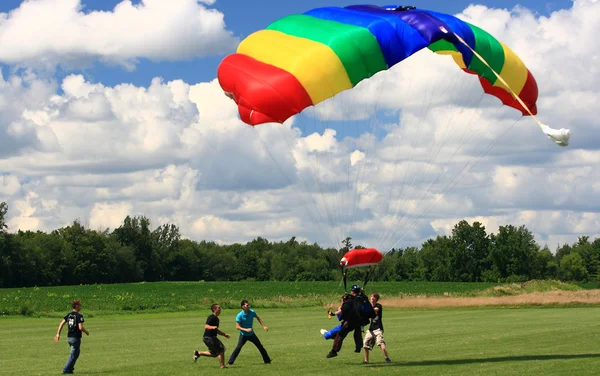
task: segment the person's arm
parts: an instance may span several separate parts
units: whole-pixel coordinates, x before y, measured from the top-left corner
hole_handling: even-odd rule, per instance
[[[67,322],[63,319],[60,323],[58,327],[57,333],[55,337],[54,336],[54,341],[55,343],[59,342],[60,336],[60,334],[64,325]]]
[[[89,331],[88,331],[84,328],[83,323],[79,323],[78,325],[80,330],[85,333],[85,334],[89,336]]]
[[[236,321],[236,329],[242,331],[246,331],[244,332],[250,333],[252,332],[252,328],[245,328],[241,327],[239,322]]]
[[[256,317],[259,322],[263,327],[264,330],[267,331],[268,331],[268,328],[264,323],[263,321],[257,314]]]
[[[221,330],[217,328],[217,333],[229,339],[230,337],[230,335],[221,331]]]

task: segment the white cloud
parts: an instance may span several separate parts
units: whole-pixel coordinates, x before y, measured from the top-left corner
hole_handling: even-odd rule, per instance
[[[128,69],[134,69],[138,58],[146,58],[157,61],[185,59],[232,51],[237,43],[236,38],[226,29],[223,14],[214,9],[208,9],[195,0],[144,0],[135,6],[128,0],[123,0],[111,11],[86,11],[80,0],[33,0],[23,2],[19,7],[8,13],[0,13],[0,61],[4,63],[49,68],[59,64],[66,66],[84,66],[95,60],[123,66]],[[202,1],[209,6],[214,1]]]
[[[90,213],[89,226],[90,228],[99,230],[101,231],[107,228],[113,229],[118,227],[122,224],[125,217],[130,214],[132,207],[131,203],[115,203],[111,204],[105,203],[96,203],[92,208]]]
[[[156,225],[168,222],[179,225],[184,236],[227,243],[248,241],[260,235],[275,241],[295,236],[329,246],[350,235],[356,244],[380,247],[415,245],[436,234],[449,234],[458,220],[481,221],[490,233],[505,224],[525,225],[542,245],[573,242],[581,235],[597,236],[600,207],[596,203],[600,187],[596,104],[600,99],[596,50],[589,47],[599,32],[600,2],[576,1],[573,7],[541,18],[523,8],[495,9],[472,5],[458,16],[492,32],[526,61],[540,86],[539,119],[553,127],[570,127],[573,133],[570,147],[560,149],[544,136],[533,120],[483,94],[477,78],[461,71],[450,58],[424,51],[386,72],[282,124],[266,124],[251,128],[238,119],[236,105],[223,94],[216,80],[192,85],[179,80],[167,82],[155,78],[147,87],[125,84],[111,86],[87,81],[82,75],[70,75],[58,82],[38,77],[32,70],[8,74],[0,82],[0,199],[9,203],[10,228],[51,230],[79,219],[93,228],[116,227],[126,215],[146,215]],[[77,30],[85,44],[78,39],[58,38],[60,30],[50,28],[47,36],[35,42],[35,30],[24,32],[22,52],[6,41],[6,35],[34,22],[36,11],[52,4],[50,0],[29,2],[0,20],[0,60],[23,63],[46,54],[59,63],[97,59],[128,66],[137,56],[166,60],[213,52],[210,46],[191,46],[188,39],[180,38],[184,26],[209,12],[195,1],[146,1],[135,7],[123,1],[114,11],[84,13],[78,1],[61,1],[65,31]],[[103,24],[105,18],[118,25],[122,17],[153,19],[160,12],[162,28],[169,27],[174,39],[163,39],[153,30],[139,47],[128,48],[141,37],[135,31],[118,40]],[[193,28],[196,41],[205,30],[214,30],[221,46],[235,43],[222,24],[222,15],[212,12],[213,20]],[[327,119],[325,130],[314,115]],[[173,25],[175,14],[181,15],[181,24]]]

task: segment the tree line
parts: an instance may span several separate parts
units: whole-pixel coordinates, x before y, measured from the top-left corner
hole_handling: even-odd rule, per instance
[[[18,231],[12,234],[7,231],[6,217],[9,206],[4,202],[0,202],[0,287],[18,287],[154,281],[239,281],[246,280],[267,281],[318,281],[340,279],[339,259],[347,251],[354,248],[351,238],[345,238],[342,249],[324,248],[315,243],[300,242],[294,237],[287,241],[271,242],[261,236],[245,244],[220,245],[214,242],[198,241],[182,238],[178,226],[166,224],[153,228],[145,216],[127,217],[117,229],[100,231],[86,228],[78,221],[48,233],[40,231]],[[487,234],[484,226],[477,221],[471,224],[463,220],[456,224],[450,236],[438,236],[423,243],[421,247],[394,249],[384,255],[383,261],[370,273],[374,279],[387,281],[514,282],[535,279],[558,279],[566,281],[581,281],[598,280],[598,269],[600,265],[600,239],[591,240],[586,236],[580,237],[576,243],[559,246],[553,254],[547,246],[541,247],[536,243],[533,235],[525,226],[517,227],[510,225],[500,227],[497,234]],[[351,269],[347,278],[361,279],[362,271]]]

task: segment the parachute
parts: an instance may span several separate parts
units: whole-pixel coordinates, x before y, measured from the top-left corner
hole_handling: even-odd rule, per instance
[[[538,86],[533,74],[514,52],[483,29],[450,15],[409,6],[350,5],[345,7],[322,7],[283,17],[243,39],[235,52],[225,57],[218,67],[218,81],[225,94],[236,103],[240,119],[254,130],[271,158],[283,174],[287,172],[282,163],[296,168],[285,178],[295,190],[297,201],[303,204],[312,223],[339,247],[341,239],[353,232],[379,239],[378,243],[368,245],[382,250],[393,249],[409,232],[414,240],[432,235],[416,227],[433,207],[477,165],[480,175],[489,174],[482,160],[507,132],[493,126],[510,122],[510,115],[522,118],[533,119],[547,136],[561,147],[569,144],[569,129],[553,129],[537,120]],[[457,79],[441,75],[436,65],[423,77],[415,76],[413,63],[422,58],[429,63],[450,65]],[[355,263],[353,249],[345,257],[344,274],[351,267],[374,265],[377,259]],[[438,113],[430,110],[447,98],[460,102],[460,111],[438,106]],[[402,72],[401,80],[386,79],[384,75]],[[476,185],[485,180],[475,176],[467,183]],[[451,59],[432,59],[436,55],[450,55]],[[472,140],[478,131],[484,133],[476,143]],[[283,143],[276,140],[277,130],[281,132]],[[287,145],[290,150],[286,156],[280,152]],[[439,101],[436,95],[450,94]],[[262,129],[269,140],[262,140]],[[472,82],[476,91],[466,86]],[[426,230],[432,230],[431,219]],[[500,107],[493,113],[493,105]]]
[[[355,86],[360,82],[399,63],[426,47],[439,54],[451,55],[458,66],[466,72],[477,75],[485,92],[498,98],[505,104],[533,117],[544,133],[559,145],[567,146],[571,132],[566,129],[555,130],[541,123],[535,118],[538,86],[531,72],[514,52],[485,31],[453,16],[410,6],[396,6],[352,5],[343,8],[335,7],[316,8],[301,14],[287,16],[273,22],[265,29],[251,34],[240,43],[237,52],[226,57],[218,67],[218,80],[225,93],[237,103],[241,119],[251,125],[273,122],[282,122],[306,108],[317,104]]]
[[[378,250],[373,248],[367,248],[365,249],[356,249],[348,251],[342,258],[340,262],[340,266],[344,269],[354,268],[375,265],[381,261],[382,261],[383,257],[382,253]]]
[[[352,268],[369,267],[365,275],[363,286],[363,291],[367,283],[369,275],[372,267],[382,261],[383,255],[380,251],[374,248],[364,248],[360,249],[354,249],[347,252],[340,260],[340,266],[342,270],[344,286],[344,289],[347,290],[346,283],[346,276],[347,270]]]

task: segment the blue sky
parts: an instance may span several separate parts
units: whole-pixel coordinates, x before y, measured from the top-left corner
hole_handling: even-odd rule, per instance
[[[239,120],[235,104],[225,96],[215,79],[219,61],[234,50],[238,41],[281,17],[318,7],[355,4],[343,1],[152,0],[125,2],[118,0],[2,0],[0,4],[0,198],[9,204],[9,230],[52,230],[76,220],[97,229],[118,227],[126,215],[146,215],[154,224],[175,223],[185,237],[229,243],[249,241],[260,235],[272,240],[301,239],[336,246],[343,237],[352,236],[360,245],[380,247],[419,245],[429,237],[451,233],[453,225],[462,219],[482,222],[490,232],[505,224],[526,225],[542,246],[573,242],[581,235],[599,236],[600,208],[596,202],[600,189],[600,139],[595,105],[600,99],[600,75],[597,50],[588,48],[600,32],[600,2],[593,0],[541,0],[419,1],[411,5],[451,14],[485,29],[512,48],[534,74],[540,88],[538,119],[552,127],[572,129],[571,146],[562,149],[548,140],[530,118],[522,118],[482,92],[478,80],[459,71],[451,59],[420,53],[387,72],[310,110],[327,122],[300,115],[283,124],[251,128]],[[356,122],[349,118],[356,113],[367,118]],[[377,5],[389,5],[389,1],[371,1]]]
[[[163,77],[167,81],[175,79],[183,79],[187,82],[199,82],[211,80],[216,77],[216,68],[224,55],[220,55],[175,62],[158,62],[142,59],[134,71],[125,71],[119,67],[111,67],[97,62],[90,68],[81,71],[89,80],[110,85],[127,82],[137,85],[148,85],[152,79],[157,76]],[[221,0],[208,7],[224,12],[226,25],[231,30],[239,37],[243,38],[253,32],[263,28],[275,19],[291,14],[304,12],[313,8],[332,5],[341,6],[361,3],[344,1],[333,1],[329,2],[318,0],[288,1],[254,0],[250,1],[228,0]],[[452,14],[459,12],[473,2],[462,0],[445,1],[433,0],[413,2],[421,8]],[[569,7],[571,0],[556,0],[552,1],[534,0],[524,0],[515,3],[528,8],[543,16],[547,16],[553,11]],[[122,0],[82,0],[83,12],[102,11],[112,11]],[[22,1],[16,0],[3,0],[0,4],[0,12],[7,12],[18,7]],[[504,0],[483,1],[489,7],[507,7],[508,2]],[[368,1],[364,4],[385,5],[394,3],[388,1]],[[142,0],[132,0],[132,4],[138,4]],[[63,76],[74,72],[62,72]]]

